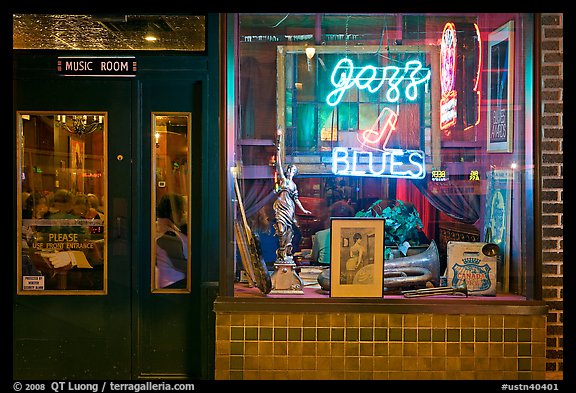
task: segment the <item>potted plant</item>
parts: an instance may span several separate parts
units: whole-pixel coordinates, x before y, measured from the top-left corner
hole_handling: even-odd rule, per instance
[[[376,217],[385,219],[385,253],[384,258],[389,260],[392,253],[392,248],[396,247],[405,257],[410,247],[421,245],[421,230],[423,225],[418,212],[413,206],[405,204],[402,200],[393,200],[386,204],[380,199],[372,204],[369,208],[360,211],[356,213],[356,217]]]

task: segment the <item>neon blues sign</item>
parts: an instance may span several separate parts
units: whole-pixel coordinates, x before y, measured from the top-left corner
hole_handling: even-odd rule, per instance
[[[368,152],[342,147],[335,147],[332,151],[332,173],[338,176],[362,176],[385,177],[420,179],[425,178],[425,159],[424,152],[417,150],[385,149],[380,152]]]
[[[431,70],[423,67],[421,62],[417,60],[411,60],[407,62],[403,68],[395,66],[376,67],[369,65],[359,68],[355,67],[352,60],[343,57],[335,66],[332,72],[330,81],[334,89],[327,95],[326,100],[327,104],[331,106],[335,106],[339,104],[347,90],[355,86],[361,90],[367,89],[371,94],[379,91],[387,82],[386,101],[393,103],[398,102],[403,93],[406,98],[411,102],[417,99],[418,85],[429,82],[431,75]]]

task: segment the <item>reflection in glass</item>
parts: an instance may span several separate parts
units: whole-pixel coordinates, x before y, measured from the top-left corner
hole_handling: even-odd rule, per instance
[[[18,269],[18,293],[56,293],[72,291],[83,293],[106,293],[106,265],[105,250],[106,228],[106,186],[105,147],[106,113],[37,113],[18,114],[18,168],[20,181],[19,186],[22,197],[18,210],[21,245]]]
[[[188,217],[190,188],[189,187],[189,142],[190,114],[153,114],[152,119],[154,142],[152,146],[152,161],[153,165],[152,178],[153,191],[152,195],[153,217],[155,224],[152,228],[152,291],[170,291],[181,292],[190,290],[190,269],[188,229],[189,221]]]

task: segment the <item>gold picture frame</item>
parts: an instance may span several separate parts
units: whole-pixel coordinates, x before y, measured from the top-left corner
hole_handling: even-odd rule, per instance
[[[513,109],[514,97],[514,21],[511,20],[489,34],[488,40],[487,102],[487,152],[513,152],[513,119],[514,113]]]
[[[384,228],[385,220],[381,218],[343,218],[331,218],[331,237],[330,241],[331,263],[331,274],[330,297],[382,297],[383,291],[384,247]]]

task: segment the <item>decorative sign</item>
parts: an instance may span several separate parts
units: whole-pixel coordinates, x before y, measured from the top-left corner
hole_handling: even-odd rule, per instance
[[[137,67],[137,62],[135,57],[58,57],[57,70],[60,75],[67,76],[116,77],[132,77],[136,75]]]
[[[425,155],[423,151],[417,150],[387,149],[383,150],[380,154],[341,147],[335,147],[332,151],[332,171],[335,175],[342,176],[362,176],[385,177],[403,178],[420,179],[425,177]]]
[[[374,93],[380,90],[386,81],[388,85],[388,89],[386,92],[386,98],[388,102],[394,103],[398,101],[403,93],[408,100],[413,101],[417,98],[417,89],[420,84],[427,83],[431,77],[431,70],[423,67],[420,61],[416,60],[407,61],[403,69],[396,66],[377,67],[368,65],[357,69],[349,58],[342,58],[335,66],[331,75],[331,82],[335,89],[326,96],[326,103],[331,106],[335,106],[340,103],[346,91],[355,86],[361,90],[367,89],[370,93]],[[408,82],[401,92],[401,83],[408,80]]]
[[[440,128],[443,130],[452,126],[456,123],[457,115],[457,92],[455,89],[456,51],[457,40],[456,35],[455,24],[449,22],[445,24],[442,35],[441,46],[441,61],[440,65],[441,81],[440,121]]]

